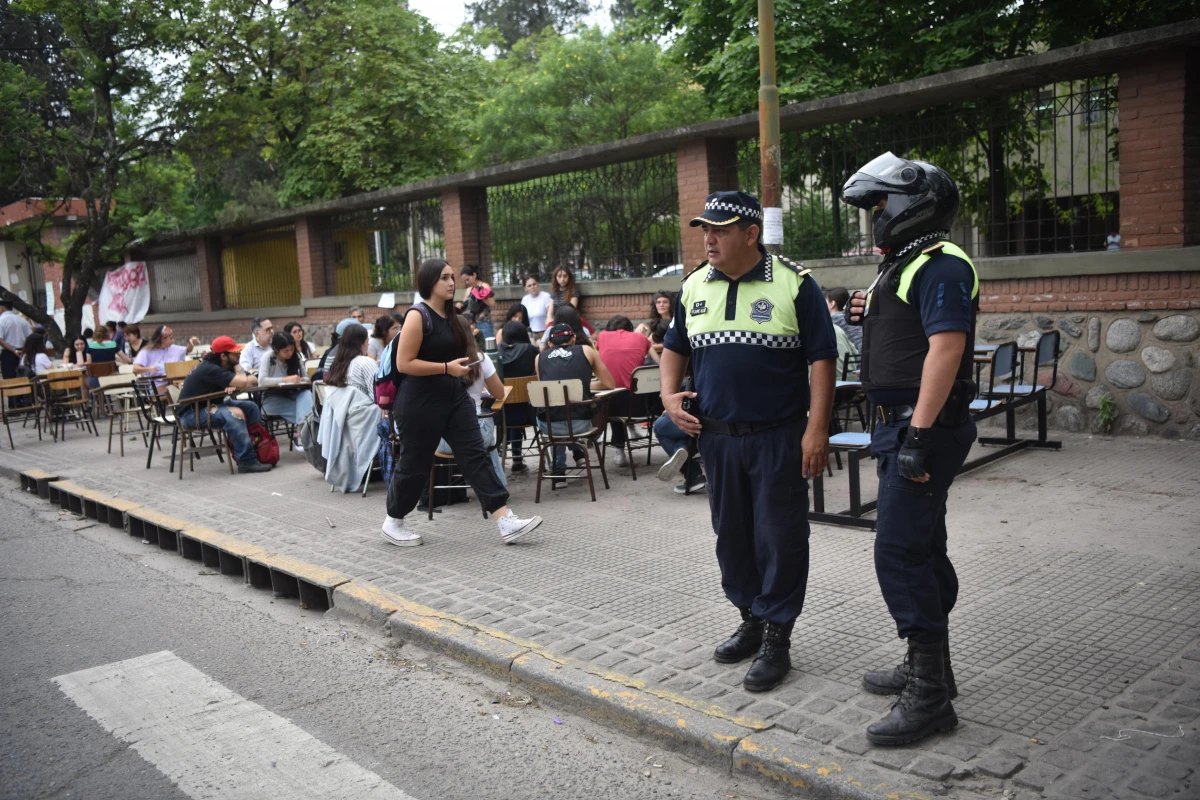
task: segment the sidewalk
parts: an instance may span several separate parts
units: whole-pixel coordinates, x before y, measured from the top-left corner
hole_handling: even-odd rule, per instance
[[[284,452],[281,465],[268,475],[229,476],[225,467],[206,457],[180,482],[159,458],[148,472],[142,445],[127,441],[127,458],[104,454],[104,441],[72,431],[67,443],[38,442],[32,432],[16,430],[17,451],[0,450],[0,469],[40,468],[275,551],[363,580],[413,601],[576,659],[621,682],[721,719],[768,730],[754,738],[784,752],[815,753],[851,787],[882,773],[895,793],[1025,797],[1200,797],[1194,769],[1200,762],[1200,444],[1068,435],[1061,452],[1028,451],[962,477],[952,494],[948,524],[962,591],[950,624],[962,724],[956,731],[907,748],[871,748],[862,730],[891,704],[858,688],[862,671],[898,663],[904,651],[875,583],[870,532],[814,525],[808,599],[793,638],[793,674],[785,686],[765,695],[749,695],[738,686],[747,664],[726,667],[711,661],[710,650],[736,627],[737,615],[721,591],[705,497],[680,497],[643,467],[635,483],[626,469],[612,469],[609,492],[597,481],[598,503],[589,503],[585,486],[550,493],[535,507],[531,475],[509,479],[515,511],[545,517],[540,530],[508,548],[474,502],[410,519],[427,544],[418,548],[393,548],[380,537],[384,489],[373,483],[369,496],[332,494],[301,454]],[[846,507],[844,472],[826,480],[828,508]]]

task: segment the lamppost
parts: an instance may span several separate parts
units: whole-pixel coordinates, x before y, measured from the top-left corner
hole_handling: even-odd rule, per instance
[[[779,109],[779,95],[776,82],[774,20],[774,0],[758,0],[758,27],[760,66],[759,106],[760,128],[761,188],[761,202],[764,214],[763,241],[768,251],[775,254],[780,254],[783,242],[781,191],[781,159]]]

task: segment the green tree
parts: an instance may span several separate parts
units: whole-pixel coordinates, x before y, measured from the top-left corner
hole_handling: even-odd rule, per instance
[[[777,77],[782,104],[833,95],[1027,54],[1046,47],[1057,47],[1200,16],[1198,0],[1100,0],[1083,10],[1067,0],[984,0],[980,2],[897,0],[882,5],[833,0],[777,0],[775,6]],[[646,32],[673,37],[672,56],[691,70],[719,113],[733,115],[756,110],[758,73],[757,9],[755,0],[636,0],[640,13],[635,22]]]
[[[245,0],[211,0],[189,30],[192,52],[183,70],[184,106],[193,130],[181,142],[197,166],[207,194],[225,201],[219,216],[232,220],[277,205],[287,206],[383,188],[455,170],[466,154],[466,123],[483,87],[483,57],[470,39],[443,40],[427,20],[392,0],[312,0],[282,4]]]
[[[578,23],[591,11],[592,7],[588,0],[479,0],[465,6],[477,30],[495,30],[500,36],[499,48],[504,51],[510,50],[521,40],[541,33],[549,28],[560,34],[566,33]]]
[[[172,151],[175,129],[172,112],[176,85],[157,69],[161,59],[176,47],[185,5],[169,0],[18,0],[9,9],[24,24],[50,32],[53,41],[33,52],[0,61],[0,158],[12,193],[45,197],[45,214],[13,233],[31,246],[37,259],[63,264],[62,300],[66,331],[61,330],[50,315],[0,289],[26,315],[45,326],[56,348],[79,333],[81,312],[89,290],[107,270],[121,263],[145,209],[127,195],[128,202],[119,202],[121,188],[133,182],[135,176],[147,177],[150,163]],[[87,211],[78,228],[59,246],[43,243],[41,232],[51,224],[51,217],[71,198],[81,198]],[[13,160],[24,166],[14,171]]]
[[[561,37],[550,32],[521,41],[511,54],[494,62],[493,87],[479,103],[474,119],[474,143],[471,160],[474,165],[498,164],[571,148],[612,141],[664,128],[690,124],[709,117],[702,93],[688,83],[682,70],[667,61],[656,44],[649,42],[624,42],[618,33],[605,34],[597,27],[581,30],[577,36]]]

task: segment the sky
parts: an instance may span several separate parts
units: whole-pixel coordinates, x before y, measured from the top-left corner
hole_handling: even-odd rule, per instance
[[[409,0],[409,9],[428,18],[443,35],[451,35],[465,20],[465,0]],[[611,22],[607,9],[610,3],[604,0],[597,4],[597,9],[585,19],[587,25],[599,24],[603,30],[611,29]]]

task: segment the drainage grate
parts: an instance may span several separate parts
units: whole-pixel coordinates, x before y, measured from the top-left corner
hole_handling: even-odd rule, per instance
[[[250,573],[247,567],[247,557],[253,556],[267,555],[262,549],[202,526],[188,524],[179,533],[180,551],[185,558],[201,561],[206,567],[219,570],[222,574],[241,578],[245,581]],[[264,580],[268,585],[270,579],[268,574]]]
[[[284,556],[265,553],[249,557],[249,578],[252,586],[271,590],[278,596],[297,597],[302,606],[308,609],[324,611],[333,606],[333,589],[351,580],[347,576]]]
[[[180,531],[189,525],[186,521],[171,517],[152,510],[137,507],[124,513],[127,518],[127,530],[131,536],[156,545],[161,549],[173,552],[180,552]]]

